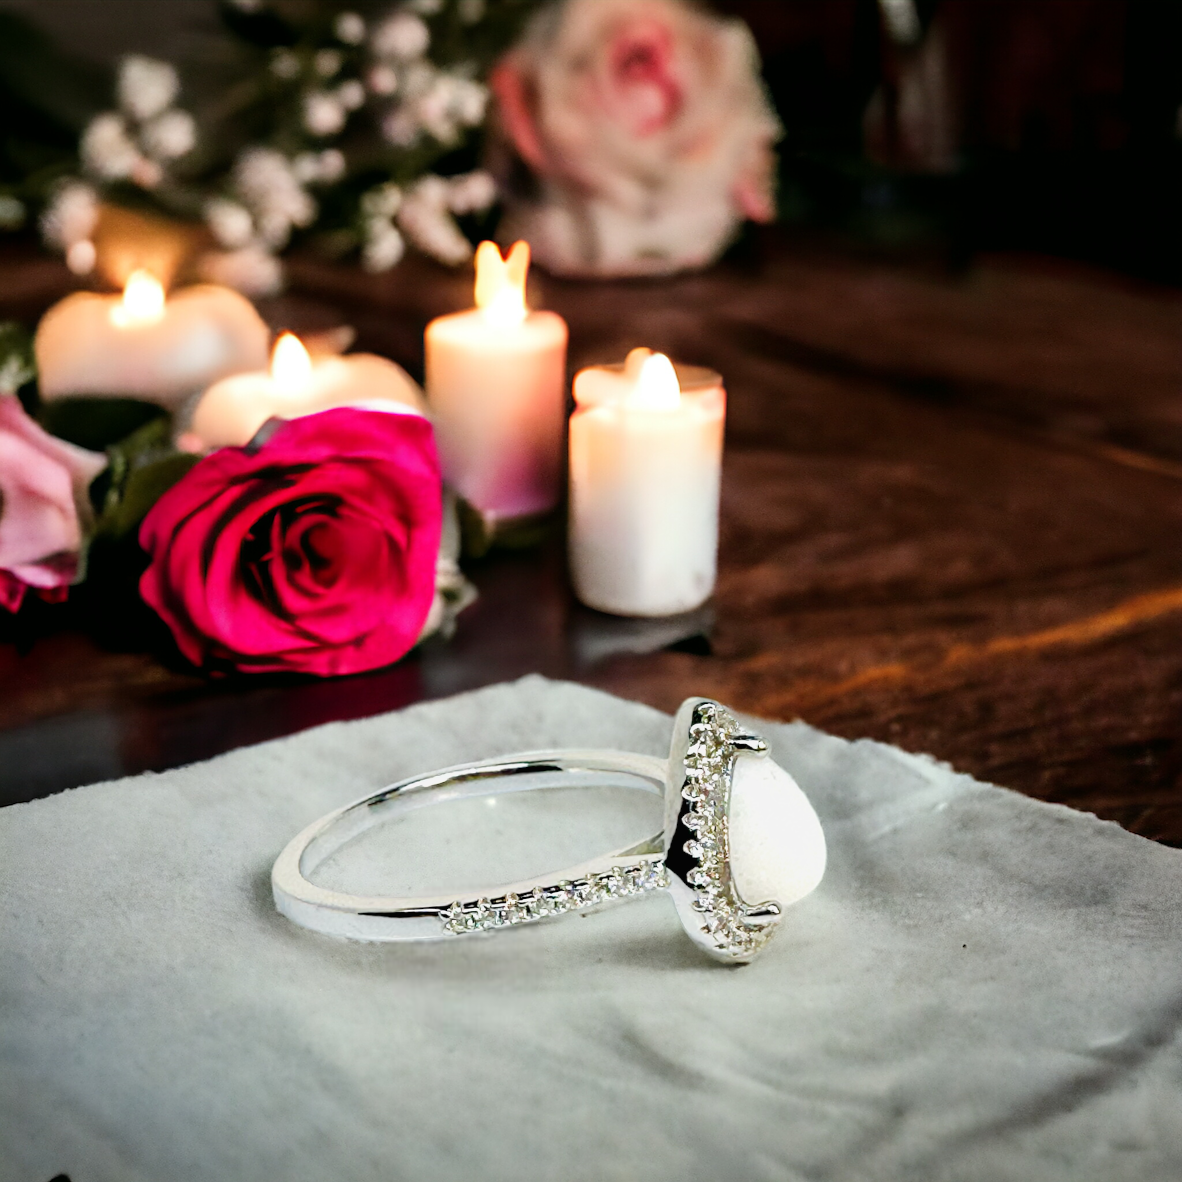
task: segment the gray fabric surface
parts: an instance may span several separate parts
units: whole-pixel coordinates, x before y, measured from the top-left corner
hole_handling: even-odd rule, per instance
[[[454,761],[538,746],[608,746],[664,754],[669,721],[655,711],[574,686],[534,678],[379,718],[325,727],[176,771],[85,788],[0,812],[0,1180],[42,1182],[63,1171],[75,1182],[276,1182],[782,1179],[1145,1180],[1182,1178],[1182,855],[1085,816],[972,781],[930,761],[870,742],[846,743],[801,725],[765,725],[776,758],[798,778],[822,815],[830,845],[829,874],[755,965],[730,969],[705,960],[682,932],[669,899],[658,895],[596,914],[440,945],[348,945],[295,928],[272,910],[267,876],[276,853],[309,819],[398,777]],[[610,792],[537,794],[421,810],[340,856],[324,875],[342,886],[495,876],[499,870],[535,869],[660,827],[655,796]]]

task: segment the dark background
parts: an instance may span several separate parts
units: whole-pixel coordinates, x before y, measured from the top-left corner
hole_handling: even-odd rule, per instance
[[[944,93],[931,97],[931,116],[951,125],[956,150],[953,166],[942,172],[896,151],[883,168],[864,158],[864,113],[875,91],[916,70],[925,47],[901,50],[882,34],[875,0],[732,0],[722,6],[747,18],[761,45],[767,78],[785,126],[783,216],[813,225],[836,226],[884,244],[942,237],[956,251],[1022,249],[1082,258],[1171,283],[1182,279],[1180,104],[1182,100],[1182,4],[1138,0],[919,0],[927,40],[938,30],[946,79]]]
[[[747,19],[764,56],[765,76],[782,118],[781,221],[802,234],[833,238],[863,251],[935,251],[956,265],[982,250],[1034,250],[1097,263],[1170,284],[1182,281],[1182,143],[1179,132],[1182,97],[1182,4],[1157,0],[918,0],[924,36],[918,46],[899,46],[886,34],[876,0],[718,0],[715,7]],[[105,72],[122,52],[140,51],[182,63],[187,100],[198,108],[232,68],[233,50],[221,33],[216,0],[0,0],[0,11],[27,17],[75,62],[76,88],[52,96],[55,122],[36,119],[22,103],[19,46],[0,49],[0,110],[7,140],[32,133],[68,146],[91,95],[104,102]],[[917,119],[943,136],[943,154],[908,149],[905,125]],[[352,7],[379,13],[388,5],[362,0]]]

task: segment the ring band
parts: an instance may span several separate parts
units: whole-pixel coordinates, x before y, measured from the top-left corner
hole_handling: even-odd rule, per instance
[[[817,886],[825,867],[825,844],[819,821],[803,793],[788,774],[767,758],[764,740],[740,727],[727,710],[709,699],[691,698],[678,710],[669,760],[618,751],[540,751],[466,764],[407,779],[324,816],[300,832],[281,853],[272,870],[272,887],[277,910],[299,925],[331,935],[366,941],[429,940],[512,927],[668,889],[688,934],[712,956],[731,963],[748,961],[765,945],[782,921],[784,909]],[[507,884],[472,898],[367,896],[342,893],[312,883],[307,876],[348,842],[386,818],[426,804],[516,791],[607,783],[636,787],[663,795],[666,805],[664,830],[646,841],[557,872]]]

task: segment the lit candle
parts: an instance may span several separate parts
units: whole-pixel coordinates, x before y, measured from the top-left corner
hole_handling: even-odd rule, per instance
[[[622,366],[596,367],[579,372],[573,385],[577,407],[570,423],[570,563],[575,592],[582,602],[601,611],[628,616],[662,616],[692,610],[712,594],[716,574],[719,492],[726,396],[717,373],[685,366],[680,377],[667,356],[636,348]]]
[[[438,318],[427,326],[425,342],[426,391],[434,422],[445,480],[495,528],[497,523],[553,510],[560,497],[565,402],[565,361],[568,332],[564,320],[552,311],[529,311],[524,300],[529,260],[529,244],[519,241],[504,261],[495,243],[483,242],[476,254],[475,309]]]
[[[268,371],[235,374],[212,385],[200,399],[187,429],[177,442],[184,451],[201,452],[221,447],[246,445],[270,417],[293,419],[334,407],[371,405],[385,409],[423,413],[425,408],[419,387],[397,364],[371,353],[312,358],[296,335],[284,333],[276,341]]]
[[[266,365],[270,333],[251,303],[234,290],[205,284],[180,289],[166,299],[162,285],[147,271],[132,272],[120,297],[81,292],[66,297],[45,314],[34,338],[41,396],[50,399],[67,396],[126,396],[153,402],[172,410],[222,376]]]

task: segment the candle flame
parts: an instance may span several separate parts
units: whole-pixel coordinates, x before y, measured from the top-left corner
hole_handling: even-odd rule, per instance
[[[271,377],[278,386],[285,390],[298,390],[309,381],[312,371],[312,364],[309,354],[299,338],[288,331],[279,336],[274,346],[271,359]]]
[[[523,323],[528,313],[525,301],[525,289],[530,259],[530,248],[527,241],[519,241],[513,245],[507,257],[503,258],[497,245],[490,241],[483,241],[476,252],[475,302],[488,321],[497,327],[510,328]]]
[[[163,318],[165,309],[165,293],[162,285],[152,274],[144,270],[136,270],[130,274],[124,287],[122,302],[111,310],[111,320],[119,327],[125,327],[157,323]]]
[[[639,357],[641,350],[634,350],[629,356],[626,366],[626,372],[633,367],[634,360],[640,361],[636,378],[627,399],[627,404],[634,408],[659,411],[678,410],[681,400],[680,385],[674,368],[669,358],[665,354],[643,351],[647,356]]]

